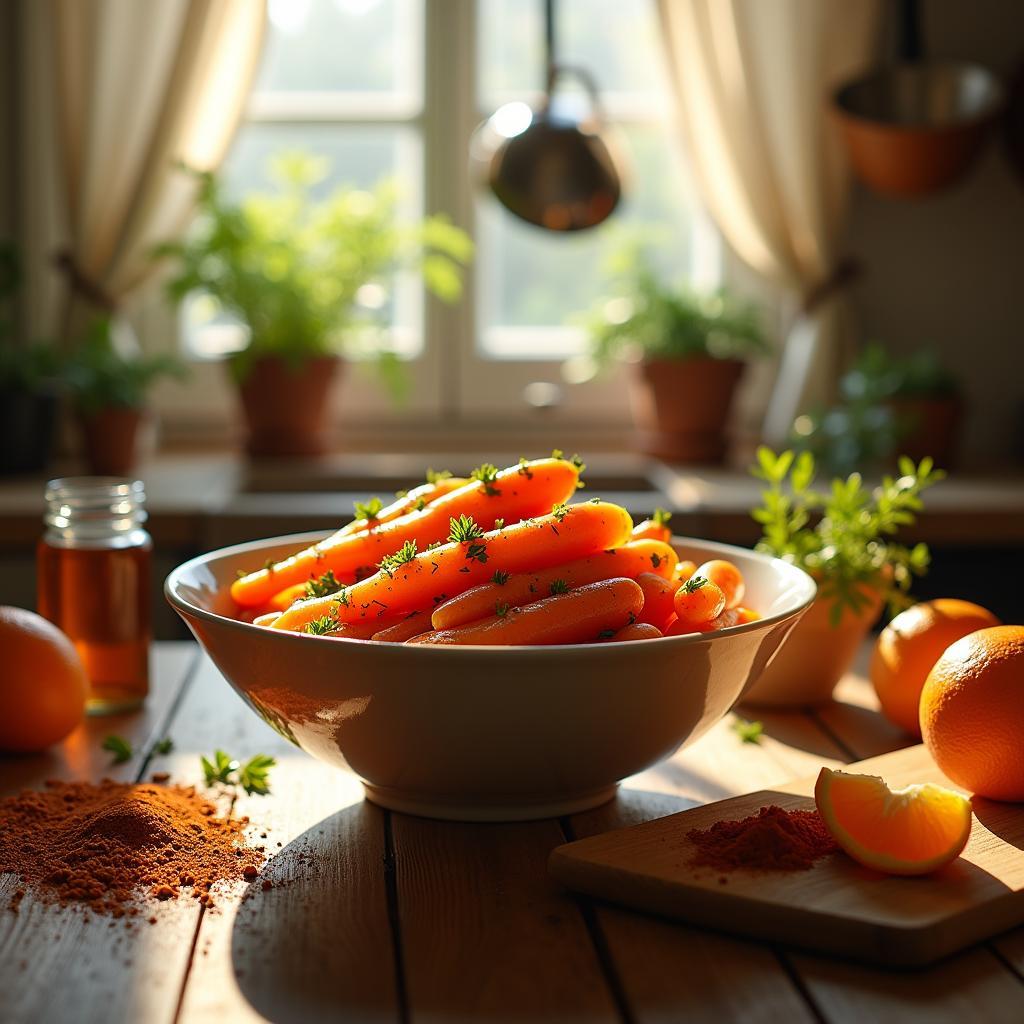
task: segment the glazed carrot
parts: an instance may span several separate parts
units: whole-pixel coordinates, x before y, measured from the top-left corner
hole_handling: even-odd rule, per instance
[[[545,598],[520,608],[506,609],[501,613],[451,629],[435,631],[416,642],[434,645],[541,645],[586,643],[612,636],[633,620],[642,607],[643,595],[635,581],[627,579],[612,579],[584,585],[574,590]]]
[[[745,583],[741,572],[735,564],[729,561],[721,559],[713,559],[702,564],[695,570],[694,575],[704,577],[717,585],[726,596],[726,609],[731,609],[740,604],[745,593]]]
[[[688,623],[678,619],[666,628],[665,635],[670,636],[684,635],[698,633],[706,633],[730,627],[738,624],[739,620],[736,609],[724,611],[713,620],[697,623]]]
[[[252,623],[259,626],[270,627],[279,617],[281,612],[273,611],[258,616],[253,619]]]
[[[402,495],[389,505],[381,508],[371,517],[359,516],[338,530],[331,538],[367,531],[410,512],[420,510],[446,494],[469,483],[469,479],[458,477],[444,477],[421,484]],[[357,503],[356,512],[362,511],[365,507]],[[379,499],[373,500],[379,504]]]
[[[756,621],[760,619],[761,615],[755,611],[746,607],[739,606],[734,609],[737,614],[737,622],[740,624]]]
[[[513,576],[498,572],[488,581],[449,599],[435,608],[430,621],[434,629],[446,629],[492,615],[498,606],[519,607],[564,590],[610,578],[636,578],[642,573],[658,573],[665,576],[674,562],[675,554],[669,546],[659,541],[640,540],[546,569]]]
[[[603,638],[601,642],[624,642],[659,638],[664,635],[660,630],[650,623],[638,621],[638,622],[626,625],[609,638]]]
[[[300,630],[310,621],[329,614],[340,622],[364,620],[381,612],[403,614],[416,608],[430,607],[494,576],[495,572],[515,573],[549,567],[622,544],[629,536],[632,522],[627,512],[615,504],[589,502],[561,508],[550,514],[484,533],[469,520],[451,520],[452,535],[462,538],[436,548],[417,552],[411,544],[393,557],[382,571],[337,595],[306,601],[292,607],[275,623],[276,628]]]
[[[488,531],[499,519],[510,523],[543,513],[568,499],[577,488],[579,470],[570,461],[550,458],[529,462],[499,472],[495,471],[447,493],[422,509],[412,511],[364,531],[332,536],[282,561],[241,578],[232,584],[231,596],[239,606],[246,607],[263,604],[280,590],[331,570],[339,577],[353,573],[361,566],[378,565],[383,558],[401,549],[406,542],[414,542],[420,550],[447,537],[451,518],[466,514]]]
[[[341,623],[324,635],[328,637],[369,640],[378,632],[395,624],[398,620],[392,616],[382,616],[380,619],[373,618],[357,623]]]
[[[695,575],[680,586],[674,596],[674,608],[679,621],[677,625],[685,631],[686,626],[692,628],[701,623],[709,622],[721,614],[725,608],[726,599],[724,594],[716,584],[703,577]]]
[[[372,635],[374,641],[404,642],[422,634],[429,625],[429,613],[424,610],[414,610],[395,624]]]
[[[659,632],[665,628],[670,617],[674,615],[674,597],[676,592],[683,584],[679,581],[671,581],[652,573],[643,573],[635,578],[644,593],[644,604],[641,612],[638,616],[638,622],[653,625]]]
[[[692,560],[682,560],[677,562],[672,573],[672,578],[681,582],[684,582],[692,577],[695,573],[697,566]]]
[[[269,606],[279,613],[283,612],[297,600],[301,600],[307,596],[306,583],[299,583],[281,590],[270,599]]]
[[[668,525],[670,514],[663,509],[656,509],[652,518],[646,519],[634,527],[632,533],[633,539],[649,539],[658,540],[667,544],[671,542],[671,530]]]

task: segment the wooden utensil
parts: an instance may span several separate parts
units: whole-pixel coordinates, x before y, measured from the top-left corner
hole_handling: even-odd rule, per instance
[[[814,779],[808,778],[775,789],[733,798],[558,847],[550,854],[549,871],[568,888],[663,916],[763,940],[789,944],[884,966],[905,968],[921,966],[1024,922],[1024,806],[974,798],[974,824],[967,848],[957,862],[930,876],[912,878],[887,876],[860,866],[842,853],[826,857],[806,871],[723,872],[690,864],[695,848],[686,835],[693,829],[705,829],[718,821],[744,818],[773,803],[787,809],[812,809]],[[849,771],[881,775],[893,787],[929,781],[950,785],[921,745],[850,765]]]

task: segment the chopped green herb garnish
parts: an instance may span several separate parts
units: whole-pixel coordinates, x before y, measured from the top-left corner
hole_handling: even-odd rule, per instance
[[[591,499],[590,498],[590,502],[594,504],[600,504],[602,500],[600,497],[595,497]]]
[[[550,585],[549,589],[550,595],[554,596],[554,595],[567,593],[569,589],[568,583],[562,579],[555,579]]]
[[[450,470],[446,470],[436,471],[429,467],[426,472],[426,482],[429,484],[436,484],[444,480],[450,479],[453,475]]]
[[[273,559],[267,559],[264,563],[262,568],[269,573],[273,573],[275,570],[276,564]]]
[[[321,617],[307,622],[303,628],[305,633],[312,635],[324,635],[334,630],[337,626],[337,620],[328,614]]]
[[[471,471],[471,479],[481,482],[483,485],[485,494],[489,496],[496,496],[502,492],[494,485],[498,475],[499,471],[497,467],[490,463],[485,463]]]
[[[123,763],[131,759],[133,752],[132,745],[122,737],[117,735],[109,735],[101,742],[101,749],[111,752],[113,756],[113,763],[118,764]]]
[[[476,560],[482,563],[486,563],[488,559],[486,549],[486,545],[482,543],[471,543],[467,550],[466,556],[467,560]]]
[[[759,744],[764,730],[763,722],[757,721],[750,721],[739,718],[733,723],[732,727],[742,742]]]
[[[556,448],[551,451],[551,458],[560,460],[564,458],[564,451],[560,449]]]
[[[442,546],[442,542],[436,541],[429,544],[425,550],[428,551],[432,551]]]
[[[335,576],[332,570],[328,571],[317,578],[306,582],[305,587],[305,597],[309,599],[325,597],[342,589],[342,585]]]
[[[510,577],[509,573],[501,570],[497,570],[492,577],[492,582],[497,585],[502,586],[506,584]]]
[[[407,540],[398,551],[383,558],[379,565],[379,569],[392,578],[395,571],[403,565],[413,561],[417,553],[417,546],[415,540]]]
[[[667,526],[671,518],[671,513],[662,508],[659,507],[654,509],[652,520],[656,525],[663,526]]]
[[[505,525],[505,518],[497,518],[494,522],[494,530],[500,530],[504,529]]]
[[[426,506],[426,500],[421,497],[415,502],[414,508],[417,512],[423,510]]]
[[[250,572],[244,569],[237,569],[235,572],[236,579],[240,579],[244,578],[250,574]]]
[[[510,609],[510,605],[507,603],[497,603],[495,607],[495,613],[498,617],[502,618],[506,617]]]
[[[681,585],[684,593],[693,593],[701,589],[709,582],[708,579],[702,576],[694,576]]]
[[[609,639],[614,637],[616,631],[612,629],[606,629],[601,631],[598,635],[599,639]]]
[[[564,503],[556,503],[552,508],[551,513],[560,524],[562,522],[568,513],[568,505]]]
[[[483,536],[484,531],[475,521],[472,517],[462,514],[458,518],[452,517],[450,521],[449,541],[455,543],[466,543]]]
[[[383,507],[383,503],[379,497],[373,497],[364,503],[358,501],[354,503],[354,514],[356,519],[370,521],[376,519]]]
[[[174,746],[172,738],[167,737],[154,744],[153,753],[160,755],[166,755],[172,752]]]
[[[519,464],[517,472],[528,479],[532,479],[534,474],[530,468],[528,459],[522,456],[519,460]]]

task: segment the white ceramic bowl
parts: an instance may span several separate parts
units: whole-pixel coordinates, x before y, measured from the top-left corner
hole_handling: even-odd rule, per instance
[[[747,581],[747,603],[764,618],[726,631],[629,643],[539,647],[435,647],[310,636],[258,627],[230,618],[229,586],[237,570],[278,558],[321,539],[321,534],[300,534],[220,549],[180,565],[166,578],[165,595],[232,686],[266,722],[314,757],[352,770],[363,780],[369,799],[397,811],[453,820],[520,820],[569,814],[610,800],[619,781],[674,753],[724,716],[759,675],[815,595],[815,584],[807,574],[783,561],[732,546],[682,538],[673,540],[681,555],[700,562],[717,556],[738,564]]]

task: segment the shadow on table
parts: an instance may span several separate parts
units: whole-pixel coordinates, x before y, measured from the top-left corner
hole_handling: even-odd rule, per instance
[[[384,866],[384,812],[365,800],[322,820],[275,854],[260,880],[249,886],[239,906],[231,937],[232,968],[241,992],[259,1014],[275,1024],[295,1022],[397,1020],[399,1015]],[[268,891],[262,888],[265,878],[274,885]]]
[[[992,800],[976,796],[971,799],[975,817],[981,825],[1004,842],[1020,850],[1024,850],[1024,817],[1021,813],[1021,805]]]

